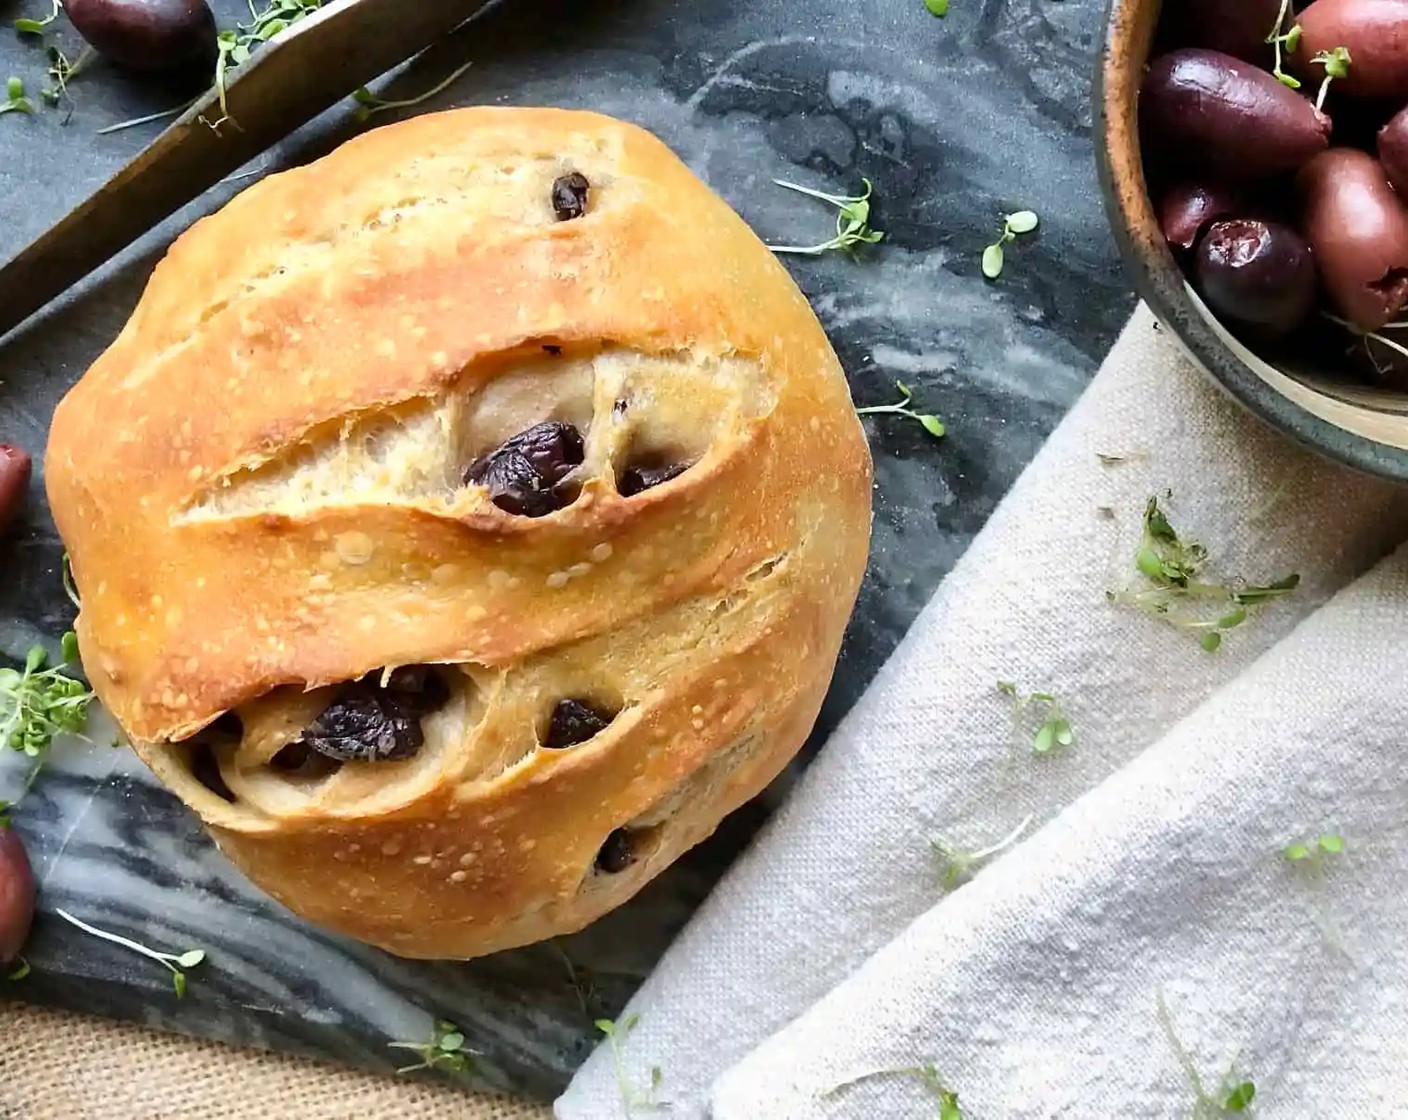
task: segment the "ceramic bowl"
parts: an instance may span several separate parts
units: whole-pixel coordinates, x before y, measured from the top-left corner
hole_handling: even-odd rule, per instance
[[[1334,344],[1304,347],[1298,352],[1257,355],[1218,323],[1186,282],[1165,242],[1145,183],[1136,118],[1137,94],[1150,53],[1160,9],[1159,0],[1110,0],[1104,41],[1098,60],[1095,87],[1096,149],[1109,222],[1135,289],[1191,356],[1229,394],[1256,415],[1298,441],[1348,465],[1397,481],[1408,481],[1408,391],[1367,386],[1357,376],[1347,354],[1353,338],[1337,337]]]

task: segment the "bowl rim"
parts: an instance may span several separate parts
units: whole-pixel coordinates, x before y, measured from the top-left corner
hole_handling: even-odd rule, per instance
[[[1211,381],[1248,411],[1298,443],[1347,466],[1397,482],[1408,482],[1408,451],[1351,431],[1314,414],[1258,375],[1237,356],[1198,309],[1181,283],[1182,273],[1162,237],[1151,238],[1148,246],[1142,245],[1135,230],[1157,228],[1157,218],[1144,180],[1134,120],[1134,94],[1138,83],[1119,72],[1117,53],[1122,44],[1123,17],[1135,4],[1150,0],[1108,0],[1092,86],[1096,164],[1106,217],[1126,271],[1137,293]],[[1132,147],[1130,166],[1137,181],[1128,196],[1122,188],[1114,154],[1122,143]],[[1169,281],[1172,276],[1181,277],[1177,286]],[[1114,103],[1118,98],[1128,98],[1128,104]]]

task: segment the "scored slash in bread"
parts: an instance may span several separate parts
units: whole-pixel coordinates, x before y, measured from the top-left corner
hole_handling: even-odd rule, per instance
[[[364,134],[312,165],[264,179],[179,238],[157,268],[128,325],[56,410],[45,468],[50,499],[82,596],[77,635],[91,682],[147,764],[209,824],[222,849],[262,887],[305,918],[409,957],[467,958],[574,930],[619,905],[781,771],[815,721],[867,560],[871,462],[841,368],[805,298],[748,226],[648,132],[595,114],[557,110],[477,108],[422,116]],[[527,455],[567,454],[529,517],[494,504],[489,484]],[[553,209],[554,182],[576,172],[590,184],[581,213]],[[390,679],[397,666],[435,666],[434,697],[406,715],[426,676]],[[387,713],[380,740],[357,741],[362,723]],[[511,439],[542,423],[551,445]]]

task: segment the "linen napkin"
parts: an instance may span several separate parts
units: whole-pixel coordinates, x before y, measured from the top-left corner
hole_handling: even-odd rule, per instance
[[[1408,535],[1408,498],[1396,488],[1324,462],[1269,431],[1224,399],[1141,309],[1087,391],[1029,467],[782,808],[702,907],[628,1008],[637,1024],[625,1044],[592,1055],[555,1109],[563,1120],[621,1115],[617,1066],[627,1085],[646,1084],[655,1065],[674,1117],[703,1116],[714,1079],[841,982],[920,915],[959,903],[973,886],[945,895],[945,875],[929,841],[942,838],[952,849],[981,850],[1028,824],[1028,835],[1130,762]],[[1208,544],[1208,572],[1261,584],[1297,572],[1301,586],[1229,634],[1218,653],[1206,653],[1189,634],[1107,601],[1104,594],[1139,582],[1132,562],[1146,500],[1158,494],[1180,534]],[[1029,724],[1018,733],[998,681],[1059,696],[1075,743],[1033,758]],[[1121,1115],[1094,1108],[1069,1115]]]
[[[932,1061],[969,1118],[1188,1116],[1201,1096],[1219,1107],[1248,1083],[1261,1120],[1312,1117],[1383,1119],[1408,1115],[1408,675],[1408,546],[1338,596],[1134,760],[952,897],[929,910],[811,1010],[724,1075],[713,1093],[716,1120],[930,1116],[910,1077],[879,1077],[834,1094],[832,1088],[855,1073]]]

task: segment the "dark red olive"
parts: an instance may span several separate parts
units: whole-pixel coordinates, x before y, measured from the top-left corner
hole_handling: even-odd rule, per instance
[[[0,825],[0,966],[8,965],[18,957],[27,937],[33,918],[36,889],[32,869],[23,844],[17,832],[11,827]]]
[[[1275,26],[1281,7],[1281,0],[1180,0],[1164,7],[1169,42],[1182,46],[1201,47],[1226,53],[1254,63],[1270,63],[1273,53],[1267,39]],[[1288,30],[1292,21],[1288,19],[1284,30]]]
[[[205,0],[66,0],[64,10],[74,27],[93,48],[122,66],[143,71],[176,70],[207,62],[213,63],[217,51],[215,19]]]
[[[0,535],[4,532],[17,513],[27,491],[32,472],[32,461],[28,453],[12,445],[0,443]]]
[[[1334,92],[1360,97],[1408,99],[1408,0],[1315,0],[1297,17],[1303,33],[1295,57],[1298,72],[1305,81],[1319,83],[1324,77],[1324,68],[1310,61],[1316,54],[1344,46],[1349,52],[1351,60],[1348,73],[1333,83]]]
[[[1142,85],[1139,100],[1140,122],[1146,148],[1154,157],[1193,163],[1200,175],[1217,180],[1252,180],[1294,170],[1327,147],[1332,122],[1309,101],[1258,67],[1221,52],[1199,49],[1180,49],[1153,61]]]
[[[1176,252],[1186,252],[1192,249],[1199,236],[1209,223],[1237,212],[1239,201],[1238,193],[1226,187],[1210,184],[1186,182],[1173,185],[1165,192],[1159,203],[1160,226],[1167,242]]]
[[[1408,107],[1393,116],[1379,132],[1377,138],[1377,149],[1379,160],[1390,182],[1401,196],[1408,192]]]
[[[1263,337],[1274,337],[1288,333],[1306,321],[1314,309],[1317,290],[1316,274],[1310,248],[1296,231],[1279,223],[1248,219],[1232,219],[1213,223],[1199,244],[1195,260],[1195,284],[1210,307],[1222,319],[1247,328]]]
[[[1314,158],[1297,174],[1296,185],[1301,211],[1300,226],[1313,249],[1322,284],[1338,312],[1363,330],[1376,330],[1397,316],[1408,300],[1408,211],[1393,190],[1381,165],[1371,156],[1356,149],[1334,148]]]

